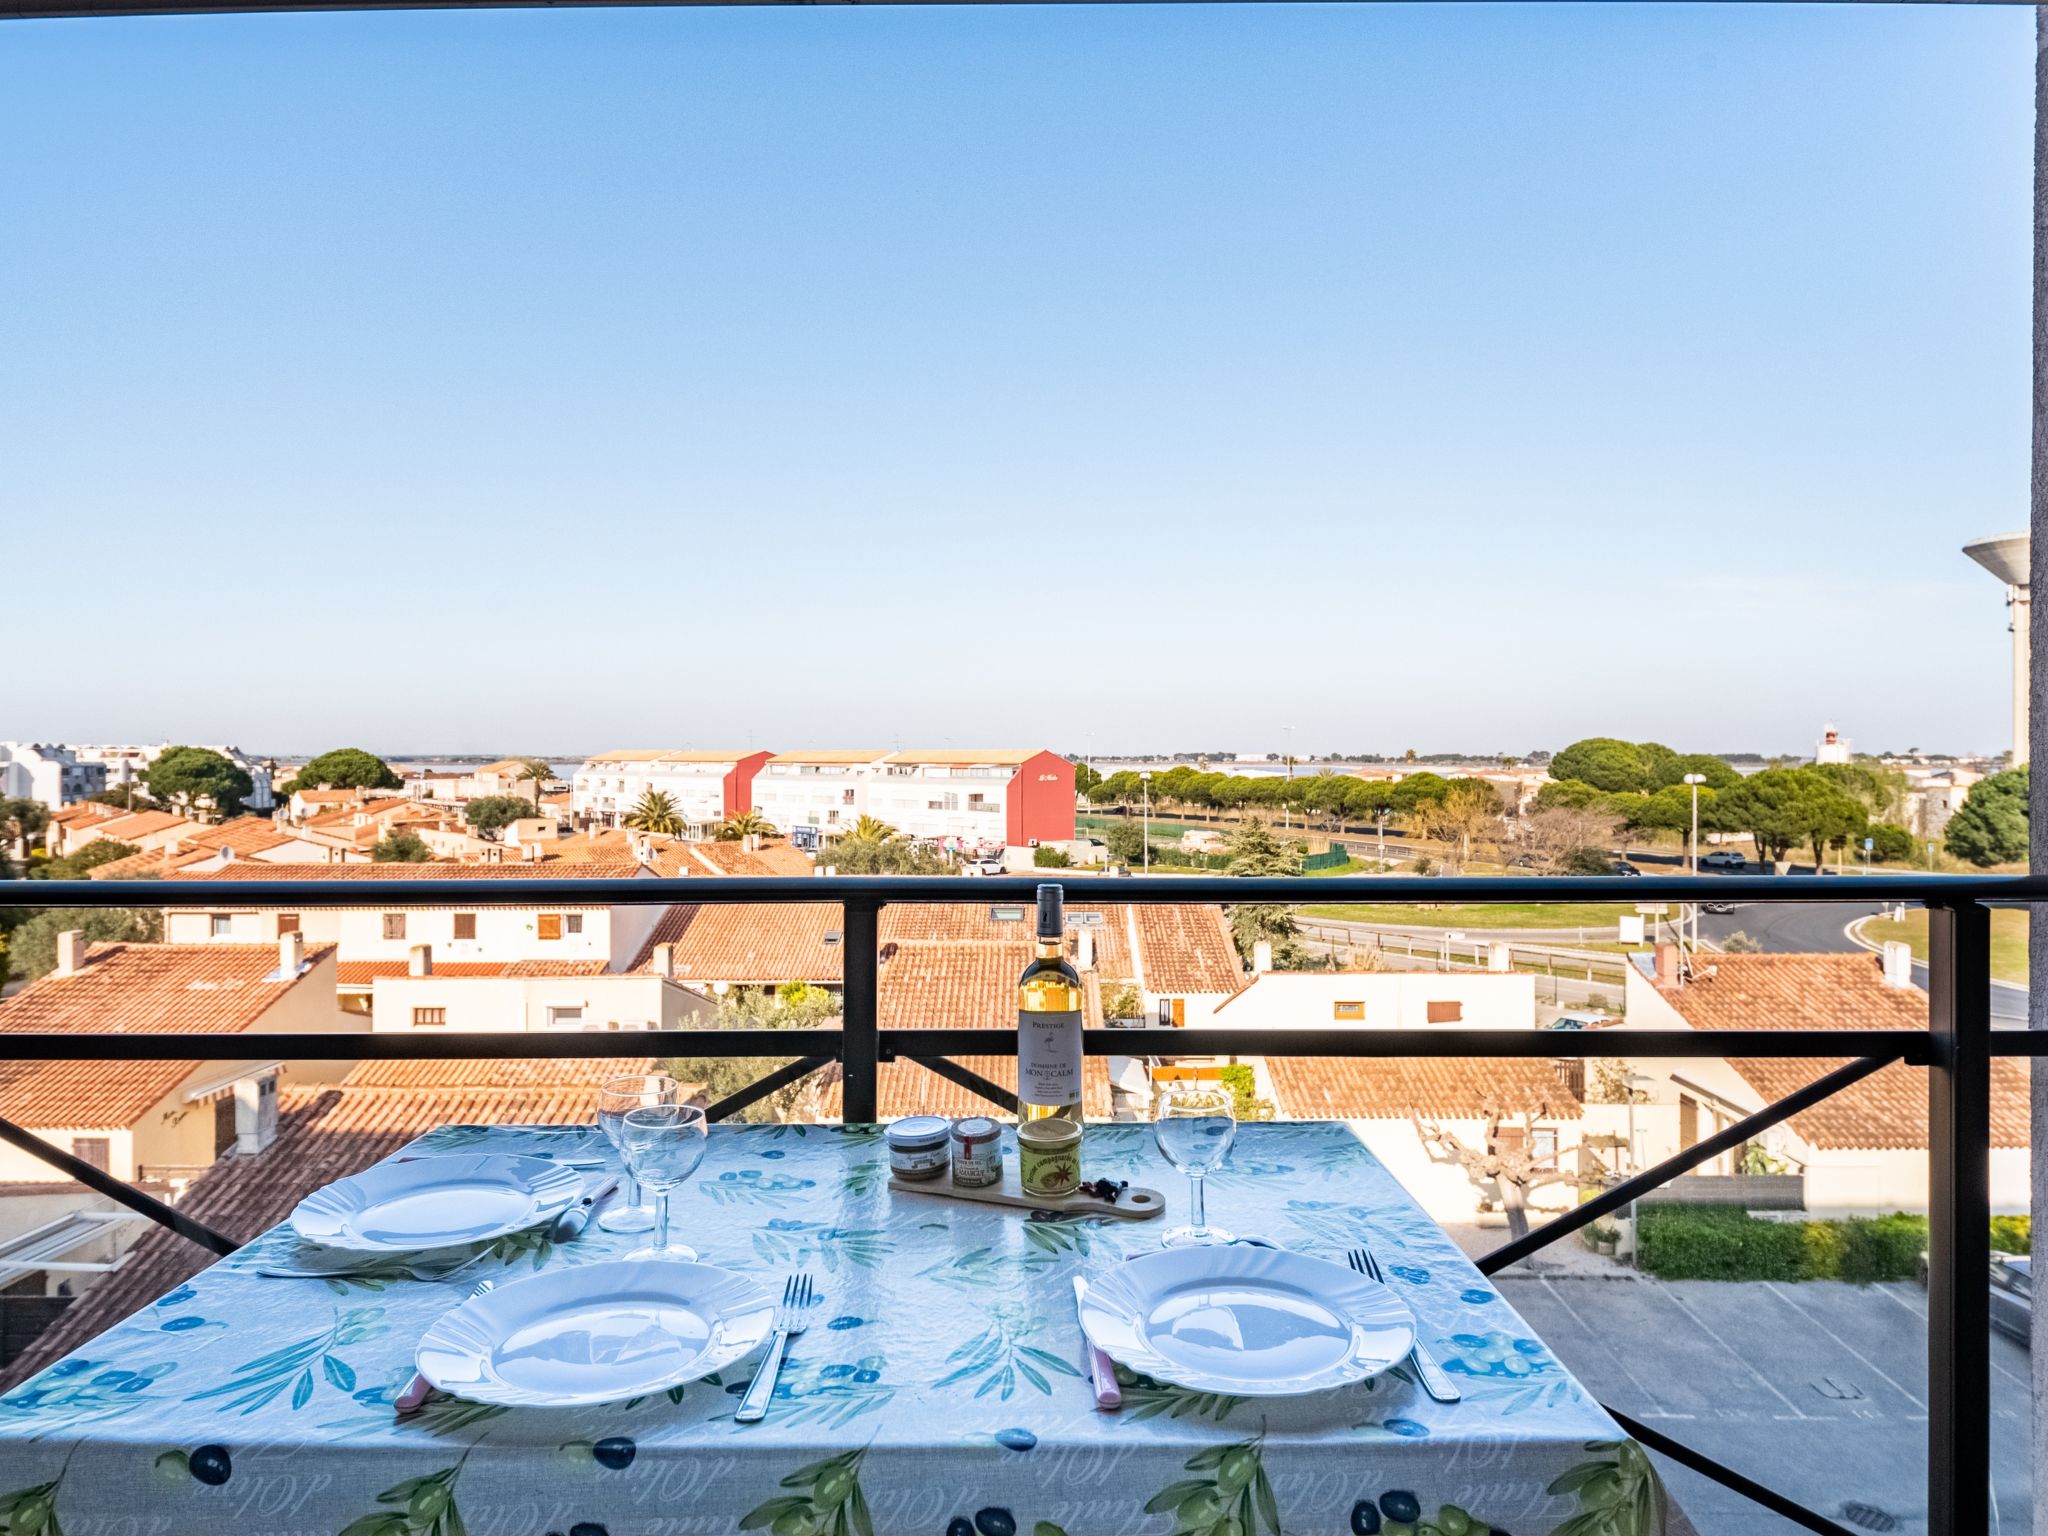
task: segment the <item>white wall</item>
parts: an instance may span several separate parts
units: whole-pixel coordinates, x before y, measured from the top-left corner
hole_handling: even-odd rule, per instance
[[[623,762],[591,759],[571,779],[571,811],[579,817],[594,816],[616,827],[650,789],[668,794],[688,821],[707,825],[724,819],[724,782],[736,764],[732,762],[689,763]]]
[[[372,1027],[380,1032],[413,1030],[416,1008],[442,1008],[444,1024],[426,1027],[454,1031],[545,1031],[553,1027],[591,1030],[683,1027],[708,1023],[716,1010],[710,1002],[682,986],[645,974],[559,977],[379,977],[372,988]],[[551,1010],[582,1009],[579,1024],[551,1024]]]
[[[994,767],[984,774],[965,766],[915,764],[886,766],[867,786],[868,811],[910,837],[935,839],[956,838],[967,844],[1006,843],[1008,793],[1017,771],[1010,767]],[[980,797],[981,808],[969,809],[970,797]]]
[[[631,962],[663,909],[657,906],[612,909],[600,908],[393,908],[378,909],[306,909],[300,912],[301,928],[309,943],[336,942],[343,961],[407,960],[414,945],[428,944],[436,962],[507,962],[525,959],[569,961],[598,960],[610,966]],[[220,942],[270,942],[275,936],[276,912],[222,909],[231,926]],[[211,911],[177,908],[166,913],[166,939],[174,943],[212,941]],[[539,917],[548,911],[564,917],[562,937],[553,941],[539,938]],[[475,939],[454,939],[454,919],[458,911],[471,911],[476,919]],[[384,938],[383,919],[387,912],[404,916],[404,937]],[[568,932],[570,917],[580,920],[582,932]],[[565,882],[564,896],[573,895],[573,883]]]
[[[1207,1022],[1232,1027],[1427,1028],[1430,1002],[1459,1004],[1462,1017],[1454,1021],[1438,1021],[1435,1027],[1530,1029],[1535,1027],[1535,978],[1527,973],[1425,972],[1361,973],[1267,972],[1213,1014]],[[1364,1018],[1338,1016],[1338,1004],[1363,1002]]]
[[[821,765],[817,772],[795,772],[797,766],[770,761],[754,776],[752,797],[754,808],[784,834],[796,826],[815,826],[826,830],[850,828],[863,813],[870,813],[869,789],[879,764],[845,765]]]

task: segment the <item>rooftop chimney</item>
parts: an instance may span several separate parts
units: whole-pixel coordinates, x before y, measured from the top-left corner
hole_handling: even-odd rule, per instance
[[[275,1140],[277,1127],[277,1079],[274,1072],[239,1080],[234,1084],[236,1143],[237,1155],[249,1156],[262,1152]]]
[[[1077,931],[1076,938],[1075,964],[1077,969],[1083,971],[1092,970],[1095,965],[1095,954],[1093,932],[1086,928]]]
[[[542,850],[539,844],[530,842],[521,845],[521,856],[524,861],[531,862],[539,862],[542,856]]]
[[[1902,941],[1889,941],[1884,944],[1882,953],[1883,981],[1886,986],[1903,989],[1912,987],[1913,965],[1910,946]]]
[[[304,957],[303,935],[295,931],[279,935],[278,941],[279,969],[280,979],[289,979],[297,976],[302,968]]]
[[[55,974],[61,977],[75,975],[82,967],[85,948],[84,936],[81,930],[71,929],[60,932],[57,937],[56,961]]]
[[[663,942],[653,945],[652,959],[653,967],[657,975],[667,979],[675,979],[674,948],[672,943]]]
[[[1254,944],[1252,969],[1256,973],[1268,973],[1274,969],[1273,950],[1270,941],[1260,940]]]
[[[1656,944],[1654,954],[1655,967],[1654,984],[1661,990],[1676,990],[1680,985],[1679,953],[1677,944],[1664,942]]]
[[[408,962],[408,975],[415,977],[425,977],[433,975],[432,945],[422,944],[410,947]]]

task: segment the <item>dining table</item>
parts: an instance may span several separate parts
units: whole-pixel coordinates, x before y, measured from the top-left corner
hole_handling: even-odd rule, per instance
[[[789,1274],[809,1274],[818,1298],[759,1423],[735,1421],[756,1360],[640,1398],[576,1408],[493,1405],[433,1393],[417,1413],[396,1415],[422,1335],[488,1272],[499,1285],[619,1257],[646,1239],[590,1226],[567,1242],[535,1229],[498,1240],[482,1266],[448,1279],[416,1278],[396,1267],[348,1278],[267,1278],[303,1247],[285,1224],[211,1265],[0,1398],[0,1530],[18,1536],[169,1531],[357,1536],[599,1536],[755,1532],[773,1536],[1342,1536],[1668,1536],[1688,1529],[1651,1463],[1349,1126],[1339,1123],[1247,1123],[1207,1185],[1208,1218],[1223,1229],[1338,1264],[1366,1244],[1460,1397],[1435,1402],[1407,1364],[1333,1390],[1273,1398],[1193,1390],[1117,1367],[1121,1408],[1097,1407],[1072,1283],[1159,1248],[1161,1232],[1186,1213],[1187,1188],[1142,1124],[1095,1124],[1084,1132],[1083,1173],[1165,1193],[1166,1220],[1134,1221],[969,1202],[891,1185],[888,1149],[876,1125],[719,1124],[673,1207],[676,1232],[702,1256],[779,1294]],[[393,1157],[493,1151],[550,1158],[566,1143],[559,1127],[441,1126]]]

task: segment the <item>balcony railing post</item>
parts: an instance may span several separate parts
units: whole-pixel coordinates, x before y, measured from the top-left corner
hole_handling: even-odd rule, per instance
[[[1974,1536],[1991,1528],[1989,1504],[1989,1304],[1986,1265],[1989,1212],[1989,1068],[1990,1058],[1989,911],[1975,900],[1929,901],[1929,1014],[1934,1047],[1929,1067],[1929,1230],[1928,1335],[1929,1369],[1928,1487],[1930,1536]]]
[[[848,900],[843,904],[842,1073],[842,1122],[869,1123],[878,1120],[879,900]]]

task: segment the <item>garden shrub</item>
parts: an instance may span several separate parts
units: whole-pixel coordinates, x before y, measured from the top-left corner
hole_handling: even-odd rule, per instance
[[[1926,1217],[1904,1213],[1841,1220],[1761,1221],[1738,1207],[1643,1204],[1638,1211],[1637,1266],[1663,1279],[1764,1280],[1839,1280],[1858,1284],[1914,1278],[1929,1237]],[[2025,1217],[1994,1217],[1987,1237],[1989,1247],[2029,1252],[2030,1229]]]
[[[2030,1218],[2027,1214],[1991,1217],[1991,1246],[1999,1251],[2018,1254],[2031,1254]]]

